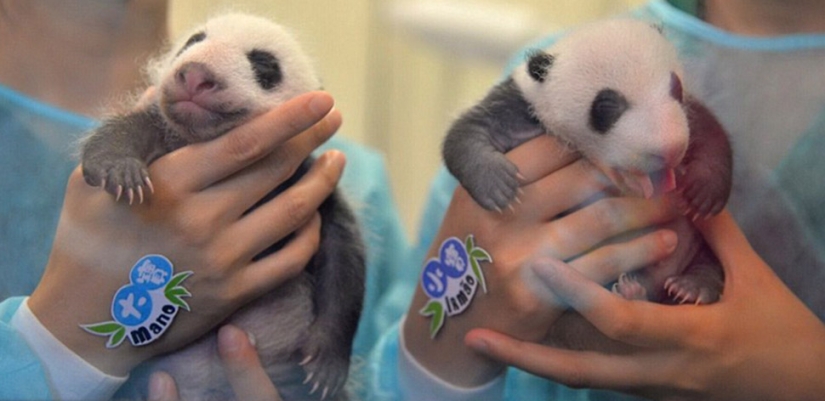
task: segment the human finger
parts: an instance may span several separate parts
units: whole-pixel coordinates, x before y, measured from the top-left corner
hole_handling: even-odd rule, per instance
[[[618,389],[649,385],[654,375],[651,371],[652,367],[647,364],[642,364],[620,355],[609,355],[596,352],[566,350],[524,341],[487,329],[472,329],[465,337],[465,343],[475,351],[506,364],[514,366],[539,376],[552,379],[572,388],[605,388]]]
[[[171,167],[161,176],[155,175],[154,182],[159,179],[168,180],[184,190],[191,191],[198,191],[220,181],[266,156],[273,150],[291,138],[307,130],[328,115],[333,107],[334,101],[329,94],[322,92],[311,92],[296,97],[213,140],[195,144],[181,148],[154,163],[157,168],[169,162]],[[334,130],[318,130],[309,132],[317,136],[306,139],[318,146],[331,136]]]
[[[317,252],[320,241],[321,217],[317,212],[312,219],[303,227],[296,231],[293,237],[283,248],[250,264],[243,274],[239,275],[240,284],[237,288],[242,290],[246,289],[246,294],[239,294],[240,298],[253,299],[267,292],[299,274],[305,267],[313,255]]]
[[[609,338],[632,345],[648,347],[668,347],[681,344],[685,338],[689,339],[696,326],[691,314],[698,306],[679,306],[679,313],[673,313],[675,307],[653,303],[627,300],[607,290],[598,284],[590,280],[562,261],[546,256],[539,256],[528,263],[528,267],[549,291],[583,316]]]
[[[248,245],[246,257],[251,258],[305,224],[314,215],[318,208],[330,195],[334,190],[343,172],[346,157],[339,151],[334,150],[325,153],[315,161],[309,171],[294,184],[272,199],[246,214],[235,224],[228,229],[226,233],[227,237]]]
[[[605,198],[554,221],[548,226],[547,235],[550,239],[547,243],[553,244],[558,256],[563,259],[567,260],[583,253],[606,240],[623,233],[663,223],[673,218],[673,211],[665,199],[648,200],[639,198],[622,197],[618,198]]]
[[[228,380],[235,393],[235,399],[249,401],[280,401],[281,399],[274,385],[264,369],[255,348],[246,332],[234,326],[227,325],[220,328],[218,334],[218,348]]]
[[[240,216],[273,189],[287,180],[292,176],[306,158],[316,149],[320,142],[314,140],[306,140],[306,138],[327,138],[328,134],[337,131],[341,124],[341,113],[334,109],[323,119],[309,128],[299,136],[291,139],[274,149],[270,154],[234,175],[230,179],[224,180],[211,186],[204,191],[204,195],[225,204],[233,210],[226,216]]]
[[[531,208],[535,218],[544,221],[550,220],[561,214],[593,200],[600,194],[605,194],[610,182],[590,163],[584,159],[579,159],[561,167],[550,174],[540,178],[527,185],[523,185],[520,198],[524,204],[535,204],[540,206]]]
[[[179,401],[180,399],[174,379],[166,372],[158,371],[153,373],[152,373],[149,379],[149,384],[148,399],[151,401]]]
[[[750,286],[746,283],[759,272],[767,273],[773,275],[772,271],[756,253],[728,210],[723,210],[719,215],[707,220],[701,219],[695,224],[719,260],[722,266],[725,278],[724,293],[726,298],[733,299],[738,289],[738,282],[745,281],[744,287]],[[738,266],[747,266],[748,274],[739,274]]]
[[[674,251],[678,243],[678,238],[676,233],[670,230],[658,230],[632,239],[626,242],[607,244],[570,261],[569,264],[589,279],[601,284],[605,284],[614,280],[621,274],[630,272],[646,266],[649,266],[666,258]]]
[[[513,149],[506,154],[507,158],[515,164],[522,176],[522,185],[529,184],[567,165],[580,158],[578,154],[549,135],[541,135],[538,137],[530,140]]]

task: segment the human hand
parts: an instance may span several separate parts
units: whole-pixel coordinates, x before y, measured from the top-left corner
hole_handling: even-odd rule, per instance
[[[71,175],[50,259],[43,277],[29,300],[31,310],[49,331],[76,353],[106,373],[123,376],[133,367],[149,357],[179,348],[198,337],[248,301],[272,289],[300,272],[318,247],[320,223],[316,208],[332,192],[343,169],[344,159],[340,152],[329,152],[318,159],[311,170],[297,184],[250,213],[245,213],[261,198],[290,176],[311,151],[330,137],[341,124],[340,113],[334,110],[332,97],[323,93],[312,93],[300,96],[214,140],[184,147],[161,158],[151,165],[155,194],[141,205],[119,204],[105,192],[85,184],[79,168]],[[155,342],[138,348],[125,343],[111,350],[104,347],[105,338],[87,334],[79,325],[111,320],[110,308],[114,293],[129,281],[128,271],[133,264],[146,254],[161,254],[170,259],[177,272],[190,270],[195,273],[183,283],[193,296],[186,299],[192,311],[179,313],[167,332]],[[282,250],[253,262],[254,256],[293,232],[295,236]]]
[[[279,394],[263,368],[254,345],[250,343],[247,333],[236,327],[228,325],[222,327],[218,332],[218,348],[228,380],[234,392],[236,400],[251,401],[281,401]],[[180,399],[174,379],[168,374],[164,372],[156,372],[150,377],[148,399],[152,401],[179,401]]]
[[[418,314],[429,300],[419,285],[408,312],[403,329],[405,344],[414,357],[431,372],[449,382],[460,386],[471,387],[488,381],[500,372],[504,365],[481,356],[464,346],[464,335],[472,328],[483,327],[508,333],[518,338],[536,341],[542,338],[564,308],[547,304],[530,288],[523,267],[531,256],[541,252],[569,261],[589,278],[605,283],[613,280],[620,274],[661,260],[673,250],[676,242],[675,233],[665,230],[653,231],[624,242],[596,247],[616,235],[662,223],[675,217],[675,212],[666,199],[647,200],[639,198],[604,198],[580,209],[576,208],[609,190],[609,182],[589,163],[579,158],[546,134],[508,152],[507,157],[516,164],[523,177],[521,200],[512,211],[500,213],[483,209],[461,188],[456,191],[429,254],[434,257],[444,239],[453,236],[462,240],[469,234],[475,235],[475,243],[492,255],[493,263],[483,264],[488,293],[477,293],[471,305],[463,314],[449,317],[435,339],[430,338],[428,318]]]
[[[547,260],[532,267],[545,285],[611,339],[623,345],[622,353],[606,351],[575,351],[549,347],[520,340],[489,330],[474,330],[466,336],[467,345],[487,356],[572,387],[591,387],[611,389],[661,400],[819,400],[825,392],[825,325],[799,301],[755,252],[728,212],[724,212],[711,220],[698,223],[706,239],[722,263],[726,280],[722,299],[715,304],[670,306],[647,302],[629,301],[611,293],[561,262]]]

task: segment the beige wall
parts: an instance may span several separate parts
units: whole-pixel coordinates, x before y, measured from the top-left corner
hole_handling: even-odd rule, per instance
[[[440,162],[440,141],[452,118],[463,108],[478,100],[500,76],[502,63],[497,60],[463,59],[420,40],[405,27],[387,16],[387,7],[394,3],[390,0],[237,0],[230,1],[172,0],[172,34],[178,34],[212,14],[229,8],[261,14],[292,28],[309,53],[315,58],[326,89],[336,97],[337,107],[343,111],[345,121],[341,134],[354,140],[377,148],[386,154],[395,197],[410,234],[414,233],[430,181]],[[642,0],[517,0],[442,0],[519,7],[547,24],[545,30],[567,26],[621,11],[632,5],[640,4]]]

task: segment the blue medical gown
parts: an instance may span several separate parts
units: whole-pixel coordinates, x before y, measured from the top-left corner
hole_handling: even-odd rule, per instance
[[[47,261],[62,202],[68,176],[78,163],[76,155],[77,141],[83,134],[96,125],[95,121],[37,101],[0,85],[0,170],[0,235],[0,299],[5,299],[0,308],[0,399],[47,399],[49,394],[42,369],[23,341],[8,325],[22,298],[13,296],[30,294],[38,283]],[[378,336],[393,321],[374,318],[379,300],[393,282],[403,281],[394,276],[405,270],[403,265],[408,262],[408,241],[393,200],[383,156],[377,152],[343,138],[334,137],[318,150],[339,149],[347,156],[347,162],[340,186],[342,192],[356,210],[367,245],[367,269],[364,317],[360,323],[354,345],[355,356],[362,361]],[[418,264],[410,264],[416,270]],[[393,316],[392,312],[381,315]]]
[[[715,113],[730,135],[734,152],[734,187],[728,207],[757,251],[806,305],[825,321],[825,218],[825,115],[825,35],[797,35],[775,38],[748,38],[726,33],[682,12],[663,0],[653,0],[629,16],[657,23],[678,48],[685,67],[685,86]],[[638,398],[607,391],[575,390],[510,367],[507,372],[504,394],[505,400],[634,400]],[[414,395],[401,395],[396,367],[398,362],[398,328],[397,324],[380,339],[370,358],[371,400],[417,399]],[[443,167],[433,182],[412,259],[423,260],[429,245],[434,238],[457,183]],[[541,39],[521,52],[510,64],[508,72],[523,62],[525,53],[530,49],[548,47],[558,36]],[[397,284],[408,303],[417,281],[417,276],[407,279],[413,283]]]

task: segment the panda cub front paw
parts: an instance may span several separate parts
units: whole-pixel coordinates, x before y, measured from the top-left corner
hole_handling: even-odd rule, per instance
[[[101,162],[94,162],[84,161],[83,166],[83,173],[85,181],[91,186],[99,186],[115,197],[118,202],[123,195],[132,205],[136,200],[142,204],[147,194],[154,191],[148,172],[146,164],[137,158],[127,157],[125,158],[118,158]]]
[[[520,185],[517,167],[502,154],[497,153],[494,158],[478,165],[474,172],[461,181],[464,187],[478,204],[488,210],[496,210],[501,211],[506,208],[516,199]]]

